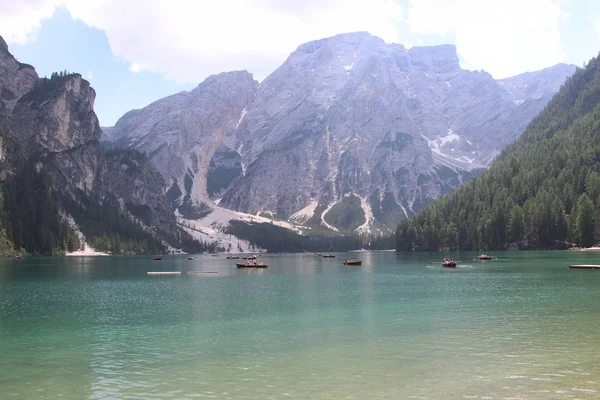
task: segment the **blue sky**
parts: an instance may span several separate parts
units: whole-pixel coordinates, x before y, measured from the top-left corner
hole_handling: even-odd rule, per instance
[[[8,42],[10,51],[21,61],[34,65],[41,76],[65,69],[80,73],[91,82],[97,93],[96,110],[102,126],[110,126],[127,111],[142,107],[159,98],[194,87],[210,74],[233,70],[247,69],[260,81],[281,64],[300,43],[340,33],[365,30],[386,40],[408,46],[451,43],[456,45],[463,68],[484,70],[499,78],[539,69],[563,62],[581,65],[600,51],[600,0],[305,0],[301,2],[276,0],[222,0],[218,2],[203,0],[14,0],[0,3],[0,34]]]

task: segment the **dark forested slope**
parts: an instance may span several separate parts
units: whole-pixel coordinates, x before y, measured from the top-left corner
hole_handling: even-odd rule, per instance
[[[525,132],[515,143],[507,148],[491,168],[455,191],[427,207],[414,217],[401,223],[396,231],[396,246],[399,251],[422,250],[437,250],[443,248],[472,250],[483,249],[506,249],[513,243],[522,248],[563,248],[575,243],[589,247],[600,239],[600,174],[600,60],[594,57],[585,68],[578,71],[568,80],[541,113],[530,123]]]

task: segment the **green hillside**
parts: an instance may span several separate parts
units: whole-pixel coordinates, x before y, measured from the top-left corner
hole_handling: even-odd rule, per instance
[[[486,249],[504,249],[517,245],[521,248],[564,248],[574,244],[589,246],[600,240],[600,169],[600,60],[595,58],[570,78],[543,111],[531,122],[522,136],[512,145],[507,148],[491,168],[456,190],[453,194],[445,196],[424,209],[414,217],[401,223],[396,231],[396,246],[398,251],[453,249],[471,250]]]

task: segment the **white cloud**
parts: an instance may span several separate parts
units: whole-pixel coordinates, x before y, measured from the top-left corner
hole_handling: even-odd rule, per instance
[[[210,74],[233,70],[247,69],[259,79],[266,77],[301,43],[345,32],[365,30],[390,42],[419,43],[418,37],[400,37],[401,9],[393,0],[251,0],[16,0],[0,1],[0,32],[9,43],[29,41],[42,20],[51,16],[56,7],[66,7],[73,17],[104,31],[109,41],[113,54],[128,62],[131,72],[155,71],[181,82],[198,82]],[[457,48],[463,60],[463,67],[486,70],[499,78],[546,67],[564,60],[559,23],[566,14],[554,0],[409,0],[409,9],[405,11],[406,22],[413,34],[450,35],[446,39],[455,36]]]
[[[199,81],[208,75],[224,71],[247,69],[261,79],[274,70],[301,43],[345,32],[366,30],[388,41],[399,41],[396,22],[401,21],[400,7],[391,0],[311,0],[299,1],[261,0],[223,0],[213,1],[191,0],[16,0],[22,3],[34,4],[44,10],[6,29],[0,19],[0,34],[6,35],[7,42],[22,41],[41,18],[51,15],[47,10],[57,6],[65,6],[73,17],[106,33],[113,53],[130,63],[130,70],[137,72],[144,70],[158,71],[179,81]],[[12,7],[12,18],[21,19],[20,7]],[[7,14],[7,10],[0,10],[0,15]]]
[[[599,36],[600,36],[600,20],[599,20],[596,25],[596,30]]]
[[[93,74],[91,70],[89,70],[86,75],[86,79],[89,81],[91,81],[93,78]]]
[[[54,13],[55,7],[54,1],[44,0],[9,0],[7,1],[0,1],[0,33],[8,43],[24,43],[35,38],[34,33],[40,27],[40,23],[43,19],[51,17]]]
[[[140,65],[135,62],[134,62],[129,66],[129,70],[135,73],[137,73],[143,70],[143,69]]]
[[[463,66],[475,69],[484,69],[489,72],[497,79],[550,66],[565,60],[566,56],[563,50],[560,31],[560,23],[565,15],[555,0],[410,0],[407,22],[412,33],[440,35],[455,34],[457,50],[464,60]]]

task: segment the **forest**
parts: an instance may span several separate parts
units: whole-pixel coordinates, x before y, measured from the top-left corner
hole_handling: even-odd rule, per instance
[[[511,248],[530,249],[561,249],[576,245],[590,247],[600,240],[600,61],[595,58],[569,78],[542,112],[530,123],[521,137],[504,151],[491,167],[449,195],[443,196],[411,218],[401,222],[396,230],[396,250],[401,251],[436,251],[441,249],[480,250],[499,250]]]
[[[269,223],[249,223],[231,220],[227,233],[248,241],[257,248],[265,249],[269,252],[301,252],[305,251],[318,252],[324,252],[345,251],[361,249],[380,250],[394,249],[394,236],[342,235],[315,228],[310,234],[301,235],[288,229]],[[224,249],[228,251],[237,251],[237,249]]]

